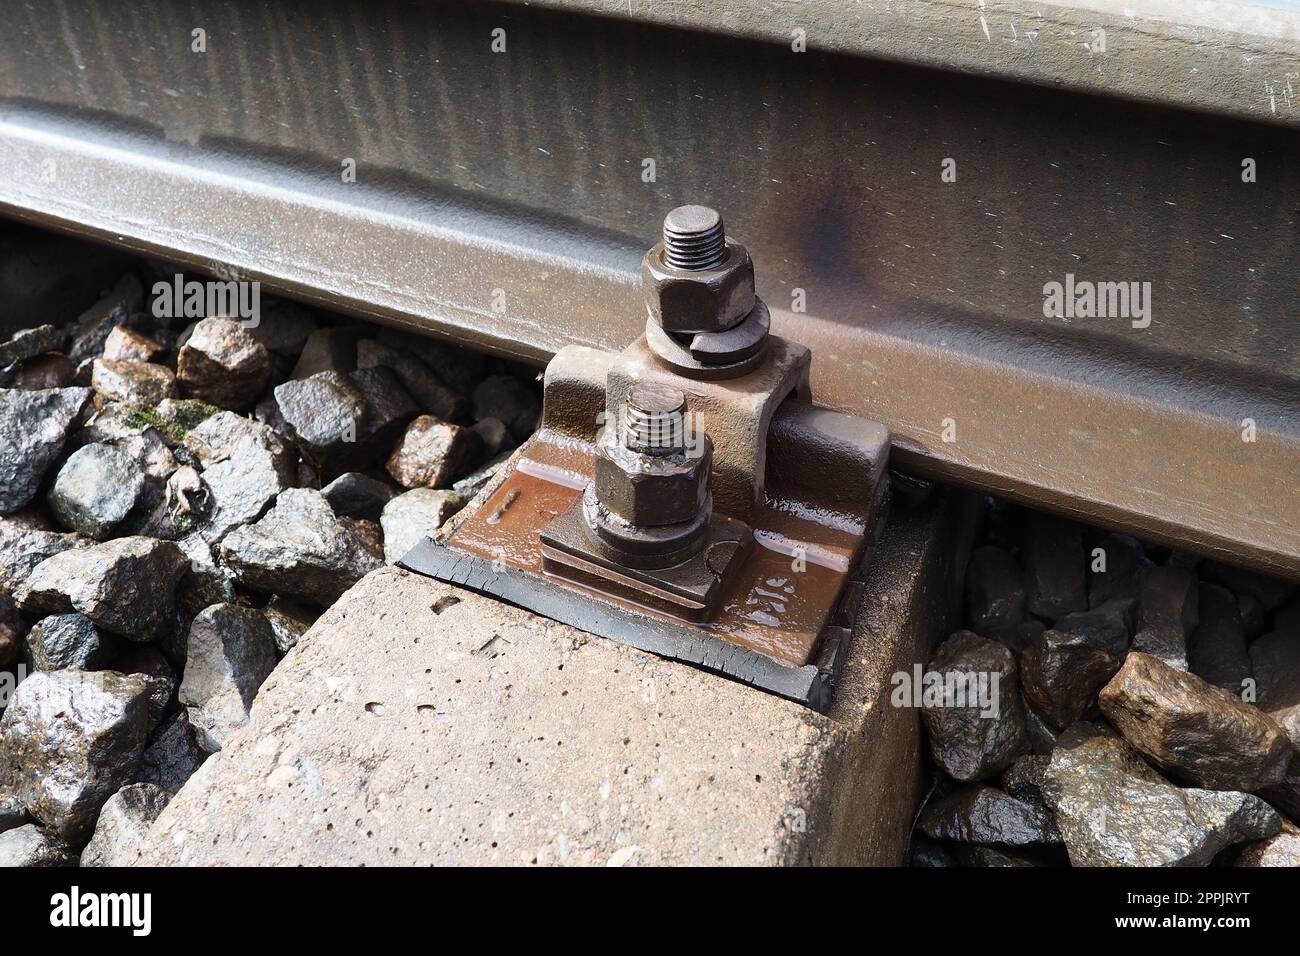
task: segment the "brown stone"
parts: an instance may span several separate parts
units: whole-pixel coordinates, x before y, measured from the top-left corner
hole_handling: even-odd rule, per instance
[[[120,325],[113,328],[105,340],[102,359],[120,359],[150,363],[154,363],[166,353],[166,347],[153,339],[133,329]]]
[[[1232,864],[1237,867],[1300,867],[1300,828],[1287,821],[1283,821],[1281,832],[1270,838],[1245,845]]]
[[[1132,652],[1121,669],[1100,694],[1100,709],[1130,744],[1167,772],[1205,789],[1253,791],[1281,782],[1292,755],[1292,744],[1275,721],[1233,695],[1189,673],[1178,670],[1147,654]]]
[[[481,441],[475,431],[435,419],[428,415],[422,415],[409,424],[386,464],[387,472],[405,488],[427,487],[432,488],[447,488],[471,466],[481,447]]]
[[[1249,652],[1256,684],[1256,704],[1272,716],[1288,735],[1296,747],[1300,749],[1300,635],[1276,631],[1262,636],[1250,645]]]
[[[270,376],[270,357],[265,347],[236,321],[228,318],[208,318],[199,322],[178,354],[177,377],[187,394],[223,408],[237,410],[250,408],[261,398]]]
[[[1023,651],[1020,658],[1020,680],[1025,697],[1035,711],[1046,719],[1058,731],[1080,719],[1097,715],[1097,694],[1115,674],[1121,663],[1121,659],[1091,643],[1087,637],[1081,634],[1047,630]]]
[[[160,365],[124,359],[95,359],[92,368],[91,387],[105,400],[122,402],[132,405],[152,406],[176,393],[176,380],[170,369]]]
[[[978,785],[961,789],[928,805],[917,823],[919,828],[927,835],[935,839],[1007,847],[1059,844],[1061,839],[1049,812],[1036,805],[1022,801],[996,788]]]
[[[75,374],[75,367],[68,357],[59,353],[49,353],[24,360],[18,366],[9,387],[17,389],[32,390],[67,387],[72,384]]]

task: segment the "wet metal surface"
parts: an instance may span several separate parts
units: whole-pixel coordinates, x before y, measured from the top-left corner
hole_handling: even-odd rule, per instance
[[[1292,129],[958,75],[774,45],[508,6],[417,3],[108,2],[104,0],[18,0],[7,5],[0,40],[0,212],[263,280],[293,294],[541,362],[568,343],[619,349],[645,327],[637,270],[664,209],[692,200],[715,205],[761,266],[758,292],[771,308],[773,331],[815,349],[815,402],[884,423],[895,437],[895,463],[1111,527],[1300,577],[1300,336],[1295,281],[1300,272],[1300,136]],[[1044,288],[1068,280],[1151,283],[1150,320],[1045,317]],[[1238,56],[1208,31],[1206,55],[1222,71]],[[191,29],[207,30],[207,53],[191,51]],[[506,30],[507,52],[492,53],[492,29]],[[1257,164],[1257,182],[1242,182],[1243,158]],[[956,182],[941,180],[944,160],[956,162]],[[339,177],[346,160],[356,161],[356,182]]]
[[[679,379],[688,406],[705,416],[702,427],[717,441],[712,475],[737,478],[741,461],[765,474],[716,497],[710,543],[733,539],[743,546],[729,551],[722,567],[708,569],[717,584],[702,591],[688,565],[652,573],[619,572],[591,565],[590,548],[585,548],[575,509],[593,474],[601,410],[619,403],[630,380],[668,381],[670,374],[649,367],[643,338],[617,357],[569,348],[556,357],[548,368],[542,424],[479,504],[438,533],[438,543],[500,571],[509,568],[589,600],[634,613],[633,618],[697,624],[702,632],[794,668],[815,664],[826,651],[825,631],[847,582],[857,578],[884,491],[888,436],[880,426],[813,408],[793,397],[776,407],[808,370],[808,354],[777,339],[771,368],[734,380],[727,386]],[[829,496],[816,470],[802,465],[812,459],[852,480],[841,483],[840,498]],[[707,548],[700,560],[712,561]]]

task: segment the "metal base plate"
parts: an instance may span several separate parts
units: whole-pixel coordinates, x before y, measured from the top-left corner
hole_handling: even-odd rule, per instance
[[[577,499],[573,506],[540,532],[543,566],[548,573],[570,578],[596,590],[622,592],[628,599],[666,613],[694,622],[706,621],[715,611],[721,592],[721,584],[728,571],[752,547],[752,532],[741,523],[719,515],[711,516],[706,544],[693,557],[673,567],[654,570],[640,570],[624,566],[600,553],[589,537],[583,515],[583,499]]]
[[[824,712],[829,705],[836,668],[850,632],[843,627],[827,627],[818,663],[793,668],[739,645],[724,641],[687,623],[642,614],[633,609],[612,605],[554,581],[482,558],[457,552],[426,538],[397,562],[402,568],[516,605],[578,629],[730,678]]]

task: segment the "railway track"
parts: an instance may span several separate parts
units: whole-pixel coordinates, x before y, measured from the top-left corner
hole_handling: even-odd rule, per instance
[[[325,323],[351,336],[351,362],[303,348],[280,356],[274,381],[215,404],[255,415],[302,456],[292,487],[327,492],[352,442],[317,442],[278,391],[319,375],[393,369],[407,351],[436,386],[384,429],[371,420],[385,403],[356,382],[369,454],[354,480],[440,489],[492,459],[456,504],[385,557],[495,616],[508,605],[733,682],[804,707],[824,733],[856,733],[877,719],[868,691],[900,674],[999,673],[1016,688],[998,740],[927,707],[923,689],[908,690],[882,737],[900,756],[899,782],[870,799],[894,805],[885,830],[873,829],[818,790],[880,756],[849,749],[807,800],[832,838],[788,838],[783,862],[1125,863],[1086,841],[1059,752],[1088,751],[1088,773],[1117,773],[1127,746],[1166,775],[1142,779],[1156,801],[1180,784],[1240,793],[1239,831],[1210,828],[1173,848],[1131,835],[1141,861],[1223,862],[1279,833],[1266,813],[1300,813],[1289,748],[1291,659],[1273,648],[1294,624],[1294,582],[1300,579],[1300,243],[1299,13],[1288,4],[1195,6],[919,2],[907,17],[888,6],[745,4],[717,23],[700,8],[558,0],[536,4],[166,2],[157,6],[65,0],[12,4],[0,42],[0,217],[0,340],[91,307],[124,271],[170,273],[168,320],[221,315],[258,324],[257,294],[337,314]],[[1191,754],[1131,729],[1147,685],[1178,692],[1225,725],[1267,712],[1269,753],[1245,753],[1231,733]],[[537,429],[481,411],[432,354],[545,368],[545,403]],[[95,354],[73,361],[51,346],[11,363],[4,388],[94,386],[99,404],[116,399]],[[288,593],[220,551],[260,614]],[[152,325],[182,395],[186,322]],[[968,838],[979,814],[1015,816],[1022,842]],[[1259,771],[1224,782],[1209,765],[1236,760]],[[905,612],[878,622],[889,588],[908,595]],[[191,316],[182,301],[189,279],[208,297]],[[512,364],[497,370],[518,389],[530,377]],[[879,565],[891,559],[912,570],[902,583]],[[356,338],[373,343],[370,365],[357,362]],[[233,527],[275,521],[264,507]],[[919,837],[903,820],[920,803]],[[404,627],[445,626],[407,614]]]

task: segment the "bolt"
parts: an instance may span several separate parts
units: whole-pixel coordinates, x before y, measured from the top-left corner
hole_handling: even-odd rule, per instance
[[[701,205],[684,205],[671,210],[663,221],[664,258],[669,265],[688,271],[700,271],[716,268],[723,260],[726,249],[724,222],[716,210]]]
[[[641,454],[663,456],[681,453],[685,448],[685,396],[680,390],[668,385],[642,382],[633,386],[629,393],[623,416],[623,443],[628,449]]]

